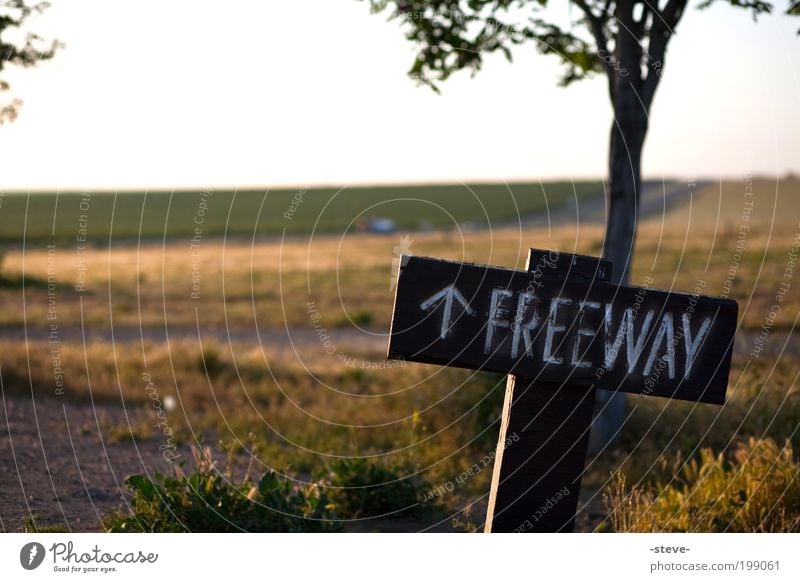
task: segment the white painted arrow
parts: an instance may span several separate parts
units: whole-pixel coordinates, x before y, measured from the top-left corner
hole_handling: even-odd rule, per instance
[[[444,299],[444,309],[442,319],[440,335],[441,339],[445,339],[449,331],[452,315],[453,301],[455,298],[469,315],[475,315],[474,311],[461,293],[452,285],[444,288],[420,304],[420,309],[427,310]]]

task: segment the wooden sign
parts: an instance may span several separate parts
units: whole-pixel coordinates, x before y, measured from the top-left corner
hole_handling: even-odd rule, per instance
[[[562,274],[543,251],[541,266],[529,272],[410,256],[402,257],[397,287],[388,357],[428,363],[512,373],[545,382],[564,383],[717,404],[724,402],[738,307],[734,301],[644,288],[615,286],[606,281],[611,272],[609,262],[563,254],[576,264]],[[597,266],[586,271],[587,260]]]
[[[509,373],[485,531],[526,532],[572,531],[597,388],[720,404],[724,403],[738,309],[734,301],[681,293],[609,284],[612,265],[598,258],[531,249],[526,272],[403,255],[397,285],[389,349],[389,358]]]

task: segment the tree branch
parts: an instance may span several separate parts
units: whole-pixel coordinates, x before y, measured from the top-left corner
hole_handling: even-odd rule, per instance
[[[676,26],[682,15],[688,0],[669,0],[666,6],[661,11],[653,5],[654,17],[650,30],[647,54],[648,58],[647,66],[648,72],[643,84],[641,94],[642,103],[649,112],[649,110],[663,70],[666,48],[669,40],[673,33]]]
[[[599,60],[606,74],[608,81],[609,96],[613,106],[615,93],[615,72],[609,60],[610,56],[608,49],[608,40],[605,31],[605,25],[608,19],[608,12],[610,5],[610,0],[606,1],[606,7],[603,13],[599,15],[595,15],[591,10],[585,0],[574,0],[575,4],[581,9],[585,16],[589,25],[590,30],[595,40]]]
[[[29,32],[19,41],[20,34],[15,40],[6,41],[0,38],[0,75],[4,73],[7,65],[12,65],[22,67],[31,67],[44,60],[52,58],[57,50],[64,45],[54,40],[49,46],[45,45],[40,37]],[[48,6],[48,2],[36,2],[29,5],[28,0],[1,0],[0,5],[0,37],[8,30],[14,28],[22,28],[27,18],[34,14],[44,11]],[[17,110],[21,103],[20,99],[13,99],[9,102],[0,103],[0,125],[15,118]],[[0,93],[9,91],[10,87],[7,81],[0,79]]]
[[[671,32],[679,20],[687,3],[687,0],[669,0],[664,8],[659,10],[657,5],[652,6],[654,14],[653,29],[660,28],[665,28]]]

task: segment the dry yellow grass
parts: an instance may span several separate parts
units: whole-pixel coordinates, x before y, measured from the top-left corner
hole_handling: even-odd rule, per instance
[[[255,327],[310,326],[306,301],[314,301],[328,328],[357,324],[387,329],[394,295],[390,287],[393,260],[397,258],[402,235],[392,236],[358,235],[301,240],[248,242],[208,240],[193,250],[187,242],[108,249],[89,248],[79,259],[73,248],[35,249],[8,252],[3,267],[4,283],[0,288],[0,324],[47,327],[48,277],[54,283],[58,325],[121,326],[197,326],[240,326]],[[689,231],[652,220],[641,226],[631,283],[690,292],[700,283],[706,295],[727,295],[740,301],[745,326],[758,329],[776,301],[798,228],[782,224],[770,230],[750,229],[743,249],[738,249],[738,227],[692,226]],[[602,227],[594,225],[584,227],[566,226],[555,229],[522,230],[506,227],[494,231],[411,234],[410,253],[523,269],[528,247],[553,248],[563,251],[599,255],[602,247]],[[800,304],[799,293],[790,293],[773,326],[787,327]],[[79,295],[74,289],[79,273],[85,273],[85,291]],[[22,288],[23,272],[25,276],[24,302]]]
[[[606,497],[611,521],[616,532],[752,532],[795,533],[800,531],[800,466],[789,443],[779,446],[773,439],[750,439],[739,446],[729,461],[708,449],[703,449],[697,459],[693,459],[678,469],[676,481],[656,487],[645,487],[638,485],[627,488],[624,476],[617,476]]]

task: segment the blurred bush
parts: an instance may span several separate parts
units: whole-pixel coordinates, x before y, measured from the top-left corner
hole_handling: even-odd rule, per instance
[[[386,466],[360,458],[340,459],[332,464],[326,479],[330,486],[329,493],[337,513],[341,517],[355,518],[385,516],[389,517],[420,511],[421,490],[428,488],[424,480],[417,476],[408,476],[408,471],[398,466]]]

